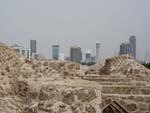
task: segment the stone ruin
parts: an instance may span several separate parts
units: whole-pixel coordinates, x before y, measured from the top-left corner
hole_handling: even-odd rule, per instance
[[[111,61],[106,61],[105,65],[100,68],[96,73],[86,73],[81,69],[79,64],[74,63],[70,62],[49,60],[36,60],[28,61],[22,56],[18,54],[3,44],[0,44],[0,113],[150,113],[150,81],[149,70],[143,67],[135,61],[131,59],[128,59],[136,64],[126,63],[131,66],[136,66],[135,69],[139,68],[138,74],[136,71],[124,73],[125,71],[121,69],[123,67],[117,67],[117,56],[114,60],[108,59]],[[119,57],[120,65],[126,65],[120,60],[126,59],[124,55]],[[108,71],[109,73],[102,73],[102,69],[106,72]],[[108,66],[110,68],[104,68]],[[114,67],[112,71],[113,65]],[[107,65],[110,64],[110,66]]]
[[[110,58],[111,59],[106,59],[104,66],[99,70],[99,74],[107,75],[112,74],[117,74],[115,73],[119,74],[132,75],[150,75],[150,70],[146,68],[142,65],[140,64],[136,61],[129,55],[122,55],[122,56]]]

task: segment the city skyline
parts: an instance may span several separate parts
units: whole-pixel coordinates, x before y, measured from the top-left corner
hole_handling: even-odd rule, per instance
[[[15,0],[11,1],[5,0],[1,0],[0,3],[1,10],[0,11],[0,26],[0,41],[2,42],[11,44],[16,43],[23,45],[27,48],[29,47],[28,40],[37,40],[38,44],[37,48],[39,52],[48,58],[52,57],[51,56],[51,51],[46,49],[51,47],[54,43],[58,43],[61,47],[62,50],[68,57],[69,53],[70,46],[75,44],[81,47],[84,52],[88,49],[91,49],[92,53],[95,53],[95,46],[95,42],[99,41],[102,45],[102,58],[106,58],[114,56],[119,51],[119,47],[120,43],[126,41],[130,35],[136,35],[137,39],[137,59],[144,59],[146,52],[150,50],[150,35],[149,31],[150,27],[148,23],[150,19],[149,7],[150,1],[132,0],[133,1],[128,0],[124,1],[116,0],[112,1],[100,0],[93,0],[95,1],[88,0],[78,1],[80,0],[72,1],[68,0],[58,1],[52,1],[28,0]]]
[[[90,50],[86,51],[82,51],[80,47],[76,45],[72,46],[70,46],[70,52],[69,50],[70,55],[68,56],[64,56],[66,55],[62,52],[64,51],[60,51],[60,45],[58,44],[53,44],[51,50],[52,54],[51,59],[58,60],[64,60],[69,57],[70,59],[70,61],[75,61],[75,62],[77,61],[72,58],[75,57],[73,58],[77,57],[80,57],[80,56],[75,56],[79,53],[76,54],[76,51],[74,55],[72,54],[72,50],[74,47],[75,51],[79,49],[81,50],[79,50],[81,54],[81,60],[79,62],[79,60],[76,62],[89,63],[97,63],[102,60],[105,60],[99,57],[102,56],[101,51],[101,43],[97,42],[96,43],[96,48],[95,55],[93,55],[93,54]],[[128,54],[132,55],[135,60],[136,58],[136,36],[131,35],[129,39],[129,42],[125,42],[121,43],[119,48],[120,50],[119,49],[119,54],[117,55],[113,55],[115,56]],[[37,43],[36,45],[37,41],[35,40],[30,40],[30,49],[28,50],[31,50],[31,54],[33,53],[35,54],[31,55],[34,59],[35,58],[39,56],[47,58],[41,54],[38,53],[37,48]],[[9,47],[14,48],[16,48],[16,51],[21,54],[23,54],[19,51],[21,50],[22,51],[24,47],[23,45],[21,46],[18,45],[18,44],[14,44]],[[146,53],[147,55],[145,56],[148,56],[148,52]],[[147,58],[145,57],[146,60],[144,61],[147,61]],[[22,55],[26,56],[25,54]],[[80,59],[80,58],[76,58],[79,59]],[[94,60],[95,58],[95,62]]]

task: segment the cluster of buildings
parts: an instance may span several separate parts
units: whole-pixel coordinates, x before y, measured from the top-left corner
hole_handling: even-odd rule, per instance
[[[30,48],[26,48],[17,44],[12,45],[11,48],[13,49],[20,54],[21,54],[27,58],[29,60],[31,60],[33,58],[37,58],[38,57],[37,50],[37,44],[36,40],[30,40]]]
[[[120,48],[120,50],[119,55],[129,54],[133,56],[134,59],[136,59],[136,36],[132,35],[131,35],[129,39],[129,42],[127,42],[121,43]]]
[[[92,65],[99,62],[100,61],[101,49],[101,45],[98,41],[96,44],[96,51],[95,56],[92,56],[92,55],[91,51],[88,51],[83,55],[80,47],[78,46],[71,46],[70,49],[70,56],[68,57],[66,57],[63,55],[64,58],[62,59],[68,60],[74,62],[80,63],[86,65]],[[131,35],[128,42],[121,43],[120,48],[119,55],[131,54],[129,55],[133,56],[134,59],[136,59],[136,36],[132,35]],[[56,44],[52,46],[52,56],[53,56],[52,58],[56,60],[60,59],[62,57],[58,57],[60,56],[59,50],[60,46],[57,44]],[[84,55],[84,59],[83,57]]]
[[[65,60],[74,62],[79,63],[81,63],[87,65],[95,64],[98,60],[99,62],[100,56],[100,43],[96,43],[96,56],[92,56],[91,52],[89,51],[85,53],[85,57],[83,61],[83,56],[81,48],[78,46],[71,46],[70,49],[70,55],[67,57],[66,58],[64,53],[60,53],[60,45],[56,44],[52,45],[52,59],[57,60]],[[20,54],[24,55],[28,60],[40,58],[41,57],[40,54],[37,53],[37,41],[35,40],[30,40],[30,47],[28,48],[26,48],[22,46],[15,44],[10,47],[14,49],[14,50]]]
[[[57,60],[65,60],[74,62],[83,64],[84,65],[92,65],[99,62],[100,60],[101,45],[98,41],[96,44],[96,47],[95,56],[92,55],[91,51],[84,52],[86,53],[83,56],[81,48],[78,46],[71,46],[70,49],[70,55],[67,57],[66,58],[64,53],[60,53],[60,45],[56,44],[52,45],[52,59]],[[12,45],[11,48],[12,48],[17,52],[23,55],[28,59],[30,60],[31,59],[36,59],[41,57],[39,56],[41,55],[37,54],[37,41],[35,40],[30,40],[30,46],[29,48],[25,48],[22,46],[20,46],[16,44]],[[130,36],[129,41],[127,42],[121,43],[120,48],[119,55],[129,54],[133,56],[136,60],[136,36],[132,36],[134,35]]]
[[[100,60],[100,43],[96,43],[96,56],[92,56],[91,52],[89,51],[85,53],[85,58],[83,58],[83,56],[81,48],[78,46],[71,46],[70,49],[70,56],[68,57],[64,57],[66,56],[62,53],[60,53],[60,46],[57,44],[52,45],[52,59],[57,60],[66,60],[79,63],[87,65],[91,65],[94,64]]]
[[[20,54],[24,55],[27,59],[30,59],[31,58],[31,54],[30,56],[31,52],[30,49],[26,48],[24,48],[24,47],[17,44],[15,44],[10,47],[12,48],[17,52]]]

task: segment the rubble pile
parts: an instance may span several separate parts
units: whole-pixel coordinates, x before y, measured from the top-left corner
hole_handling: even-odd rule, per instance
[[[22,109],[23,104],[22,100],[18,97],[17,96],[16,85],[17,87],[17,79],[20,73],[20,69],[21,65],[25,62],[25,59],[6,46],[4,44],[0,43],[0,112],[3,113],[17,113],[21,112],[21,107]]]
[[[150,70],[146,68],[142,65],[136,61],[129,55],[123,55],[121,56],[115,57],[108,59],[106,59],[104,66],[101,68],[100,69],[99,74],[103,75],[116,74],[134,75],[150,75]]]
[[[39,80],[38,82],[32,81],[28,82],[29,88],[28,86],[29,89],[24,97],[24,100],[26,100],[26,105],[23,112],[28,113],[77,113],[83,112],[87,113],[91,113],[90,110],[94,110],[93,111],[92,113],[97,113],[95,112],[100,111],[100,107],[96,105],[100,105],[100,88],[92,87],[87,84],[84,86],[83,87],[81,83],[76,84],[75,82],[67,81],[67,83],[60,81],[59,83],[57,82],[51,82],[47,80],[46,82],[46,80],[43,82]],[[83,83],[84,85],[84,80]]]
[[[21,67],[21,73],[25,75],[21,76],[28,79],[29,78],[33,78],[48,77],[54,80],[58,80],[59,79],[61,80],[66,77],[73,77],[78,75],[79,77],[80,73],[79,74],[80,70],[80,65],[76,63],[75,63],[60,61],[46,60],[47,59],[43,60],[32,60],[32,61],[28,63],[24,63]]]

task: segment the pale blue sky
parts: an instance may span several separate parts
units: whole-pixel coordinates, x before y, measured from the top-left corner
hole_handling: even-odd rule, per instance
[[[30,39],[36,39],[38,43],[38,52],[50,57],[51,53],[51,46],[54,42],[60,44],[62,52],[69,54],[69,47],[72,45],[79,45],[83,51],[90,49],[94,52],[95,44],[98,41],[102,43],[102,57],[109,57],[119,52],[119,44],[125,41],[127,41],[130,35],[137,35],[137,52],[138,58],[144,57],[146,51],[150,49],[150,0],[0,0],[0,41],[8,43],[17,43],[28,47]]]

